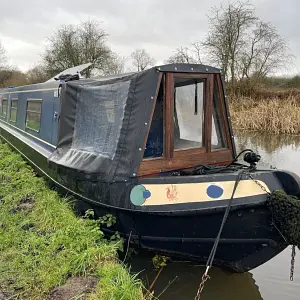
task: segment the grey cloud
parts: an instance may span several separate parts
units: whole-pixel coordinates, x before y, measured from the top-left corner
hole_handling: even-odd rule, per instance
[[[164,60],[171,54],[173,49],[181,45],[186,45],[196,39],[200,39],[206,34],[208,27],[207,17],[210,7],[221,4],[220,0],[203,1],[199,0],[187,0],[183,1],[173,0],[112,0],[104,1],[84,0],[70,0],[66,1],[56,0],[49,1],[45,0],[31,0],[23,1],[12,0],[3,2],[0,6],[1,11],[0,26],[0,37],[6,37],[21,40],[32,45],[30,53],[24,54],[21,50],[13,52],[12,59],[19,64],[24,60],[29,60],[22,65],[30,65],[39,59],[38,54],[43,50],[43,43],[47,37],[51,35],[58,26],[64,23],[78,23],[89,18],[102,21],[103,27],[109,35],[108,39],[112,46],[124,55],[128,55],[135,47],[144,47],[152,50],[157,60]],[[289,41],[292,50],[296,55],[300,48],[298,30],[299,21],[297,13],[300,5],[297,0],[288,0],[284,2],[277,0],[252,0],[257,9],[257,13],[263,20],[270,21],[276,26],[281,34]],[[296,62],[300,67],[300,62]]]

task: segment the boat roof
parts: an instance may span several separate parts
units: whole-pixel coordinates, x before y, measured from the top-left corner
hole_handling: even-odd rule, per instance
[[[103,180],[108,182],[117,181],[123,181],[137,173],[143,156],[143,151],[137,150],[143,148],[145,137],[148,133],[148,127],[150,123],[157,92],[160,85],[162,72],[206,74],[220,73],[220,70],[209,66],[196,64],[168,64],[150,68],[141,72],[120,74],[79,80],[69,81],[62,85],[61,96],[61,111],[57,149],[49,159],[50,164],[58,165],[69,170],[91,174],[100,175]]]
[[[78,74],[81,76],[79,80],[92,81],[96,80],[97,81],[107,81],[116,80],[128,77],[136,74],[145,72],[147,70],[139,72],[130,72],[117,74],[109,75],[98,76],[90,78],[86,78],[82,77],[80,73],[93,65],[91,63],[84,64],[69,68],[57,74],[44,82],[33,84],[20,86],[16,86],[4,88],[0,88],[1,91],[6,90],[11,90],[11,89],[43,84],[55,83],[60,84],[55,78],[57,78],[61,75],[65,74],[74,75]],[[220,73],[220,69],[211,66],[200,64],[175,63],[174,63],[172,64],[167,64],[155,66],[149,69],[154,69],[158,72],[163,72],[194,73],[211,74]]]
[[[171,63],[173,64],[167,64],[155,66],[149,69],[154,69],[158,72],[162,72],[195,73],[199,73],[204,74],[211,73],[215,74],[216,73],[220,73],[220,69],[211,66],[200,64],[175,63]],[[91,79],[99,81],[103,81],[115,79],[121,79],[126,77],[129,76],[147,71],[145,70],[146,71],[134,72],[130,72],[111,75],[107,75],[99,76],[92,78]]]

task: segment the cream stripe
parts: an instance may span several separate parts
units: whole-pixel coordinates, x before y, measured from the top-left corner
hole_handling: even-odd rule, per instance
[[[151,195],[142,205],[148,206],[155,205],[161,205],[183,203],[201,202],[210,201],[230,199],[233,189],[235,181],[223,181],[221,182],[190,183],[180,184],[151,184],[147,185],[143,184],[146,189],[150,191]],[[239,182],[239,183],[235,193],[234,198],[248,197],[252,196],[266,194],[253,180],[243,180]],[[223,193],[220,197],[216,198],[212,198],[207,195],[207,188],[212,185],[215,185],[223,189]],[[267,186],[263,181],[258,181],[267,189],[265,190],[269,191]]]

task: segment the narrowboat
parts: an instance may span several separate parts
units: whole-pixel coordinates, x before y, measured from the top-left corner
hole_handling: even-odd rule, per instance
[[[238,162],[223,79],[219,69],[209,66],[197,64],[169,64],[151,68],[141,72],[91,78],[84,78],[78,75],[82,67],[64,72],[44,83],[0,90],[1,107],[0,138],[24,156],[38,171],[65,193],[72,194],[77,200],[78,212],[83,213],[89,209],[94,210],[95,218],[110,214],[116,218],[116,223],[111,227],[102,227],[107,235],[117,232],[135,246],[173,257],[206,263],[220,228],[225,213],[230,202],[230,210],[221,234],[213,265],[236,272],[245,272],[266,262],[286,248],[288,244],[273,224],[270,211],[265,204],[269,192],[280,189],[293,196],[300,196],[300,181],[296,175],[288,171],[273,169],[259,169],[255,166],[260,157],[252,152],[245,153],[245,161],[250,165]]]

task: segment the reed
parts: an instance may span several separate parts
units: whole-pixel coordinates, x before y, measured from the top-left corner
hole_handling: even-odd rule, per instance
[[[229,104],[232,123],[234,131],[261,131],[276,134],[287,134],[300,135],[300,92],[295,90],[289,91],[271,91],[267,90],[258,94],[257,92],[255,96],[248,97],[234,94],[229,95]]]

